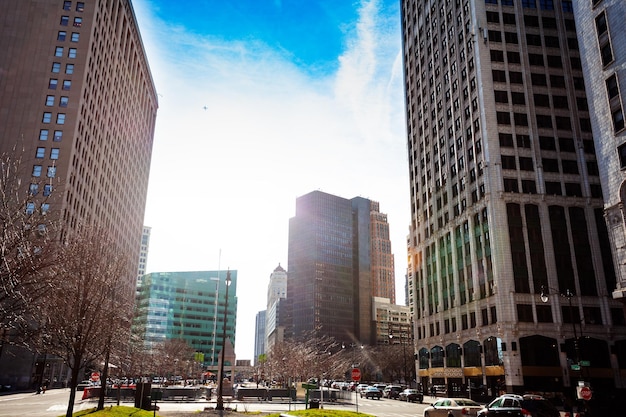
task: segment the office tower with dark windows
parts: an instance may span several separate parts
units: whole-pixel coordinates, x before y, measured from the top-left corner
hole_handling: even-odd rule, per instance
[[[61,221],[61,238],[76,231],[81,225],[93,225],[105,228],[130,260],[125,286],[121,292],[132,309],[135,294],[155,122],[158,104],[155,88],[130,0],[93,0],[83,1],[43,0],[0,1],[0,151],[22,160],[24,195],[30,193],[25,211],[43,211]],[[50,380],[57,378],[60,384],[62,375],[50,375]]]
[[[408,288],[414,323],[417,378],[424,386],[446,385],[449,392],[466,392],[467,387],[485,386],[490,392],[557,391],[573,397],[580,380],[591,385],[595,392],[609,392],[624,382],[617,364],[625,363],[626,329],[621,305],[611,297],[616,281],[604,216],[600,169],[595,149],[572,0],[402,0],[402,19],[411,205]]]
[[[139,256],[138,275],[137,281],[137,285],[139,285],[143,276],[146,272],[147,261],[149,250],[149,245],[151,232],[151,228],[147,226],[143,226],[141,240],[141,244]]]
[[[290,219],[289,234],[289,268],[287,292],[290,307],[289,322],[289,335],[296,337],[308,336],[312,337],[331,336],[338,342],[376,344],[376,332],[372,315],[372,298],[379,295],[373,289],[372,278],[375,269],[372,257],[377,256],[387,264],[393,261],[390,244],[384,243],[388,233],[385,215],[378,216],[378,203],[359,197],[349,200],[319,191],[315,191],[298,198],[296,202],[296,216]],[[387,285],[396,287],[393,281],[381,281]]]
[[[626,223],[624,209],[626,201],[626,129],[624,121],[624,107],[626,92],[626,31],[623,26],[626,19],[626,2],[618,0],[573,1],[578,34],[591,123],[598,159],[598,164],[605,205],[605,214],[616,272],[616,285],[613,289],[613,297],[626,304]],[[626,367],[623,363],[621,368]]]

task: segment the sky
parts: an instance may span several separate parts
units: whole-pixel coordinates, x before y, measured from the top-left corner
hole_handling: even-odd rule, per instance
[[[146,212],[144,225],[152,227],[147,272],[189,271],[229,269],[238,271],[237,297],[238,303],[235,348],[237,359],[253,359],[255,315],[265,309],[269,276],[279,264],[288,269],[288,223],[295,214],[296,197],[318,190],[348,199],[359,196],[380,202],[380,211],[388,215],[396,272],[396,302],[403,305],[406,265],[406,239],[410,222],[409,189],[404,109],[399,0],[284,0],[132,0],[159,99]]]

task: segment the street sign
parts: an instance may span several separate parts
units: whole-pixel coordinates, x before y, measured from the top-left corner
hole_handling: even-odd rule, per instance
[[[584,386],[582,387],[577,387],[577,390],[578,398],[588,401],[592,398],[592,392],[589,386]]]
[[[353,381],[360,381],[361,377],[361,373],[359,368],[353,368],[351,372],[351,376]]]
[[[571,366],[571,370],[580,371],[580,365],[576,364],[572,364]]]
[[[91,380],[95,382],[100,380],[100,374],[97,372],[93,372],[91,375]]]
[[[581,366],[588,366],[586,367],[590,366],[590,361],[582,360],[579,362],[580,367]]]

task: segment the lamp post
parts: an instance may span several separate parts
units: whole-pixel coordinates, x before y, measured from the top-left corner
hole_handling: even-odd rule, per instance
[[[218,387],[218,394],[217,399],[216,410],[224,410],[223,395],[224,366],[225,358],[226,336],[226,331],[228,311],[228,296],[229,288],[231,281],[230,275],[230,271],[228,269],[225,284],[226,282],[225,305],[223,319],[222,345],[219,374]]]
[[[219,275],[219,270],[218,273],[218,277],[211,277],[210,280],[212,281],[216,281],[215,300],[214,320],[213,335],[213,340],[211,354],[211,366],[214,366],[215,356],[217,326],[218,309],[219,289],[220,280]]]
[[[580,366],[581,357],[580,352],[578,336],[575,323],[572,305],[572,298],[574,297],[574,293],[570,289],[566,289],[564,293],[559,293],[560,296],[568,299],[569,310],[570,320],[572,324],[572,329],[574,337],[573,344],[574,342],[574,349],[576,365]],[[541,290],[540,297],[542,302],[546,303],[549,299],[549,290],[552,288],[545,286],[541,286]]]

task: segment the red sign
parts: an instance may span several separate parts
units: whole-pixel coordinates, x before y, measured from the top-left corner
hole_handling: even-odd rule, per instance
[[[361,377],[361,373],[359,368],[353,368],[351,372],[351,376],[353,381],[360,381]]]
[[[592,392],[590,388],[586,386],[582,386],[584,387],[580,387],[579,392],[579,397],[583,399],[584,400],[590,400],[592,397]]]
[[[97,372],[93,372],[91,375],[91,380],[95,382],[95,381],[99,381],[100,379],[100,374]]]

